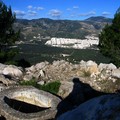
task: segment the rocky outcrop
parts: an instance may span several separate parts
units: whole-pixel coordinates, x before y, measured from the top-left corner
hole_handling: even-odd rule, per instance
[[[78,64],[73,64],[63,60],[57,61],[55,61],[51,64],[47,62],[42,62],[32,66],[28,68],[26,68],[26,72],[24,77],[22,78],[25,80],[29,80],[33,78],[35,78],[38,82],[41,81],[45,81],[42,83],[44,83],[56,80],[65,81],[67,81],[65,84],[68,82],[72,82],[72,79],[77,78],[79,78],[82,82],[90,84],[94,89],[99,90],[105,92],[114,92],[118,89],[120,89],[118,85],[119,83],[119,69],[113,64],[112,63],[108,64],[100,63],[99,65],[93,61],[89,60],[90,61],[80,61],[80,63]],[[61,96],[64,97],[64,96],[65,95]]]
[[[120,84],[119,80],[120,76],[120,69],[115,66],[114,64],[110,63],[111,64],[106,64],[102,63],[98,64],[93,61],[89,60],[90,61],[83,61],[83,60],[78,64],[74,64],[67,62],[69,61],[59,60],[61,61],[55,61],[52,63],[44,62],[38,63],[35,65],[30,66],[32,67],[27,68],[26,67],[24,72],[22,68],[11,65],[6,65],[0,64],[0,74],[3,75],[4,75],[4,79],[0,79],[2,83],[8,86],[13,79],[13,81],[24,80],[28,81],[34,78],[38,83],[43,85],[45,83],[57,80],[61,81],[62,85],[63,84],[62,81],[65,81],[64,84],[67,84],[67,82],[71,84],[72,84],[72,80],[75,78],[79,78],[83,83],[87,83],[92,87],[97,90],[99,90],[105,92],[115,92],[115,91],[120,89],[119,84]],[[63,97],[67,95],[67,92],[64,93],[66,94],[61,94],[64,90],[61,89],[60,95],[64,95],[60,97]],[[62,86],[66,87],[65,86],[65,85]],[[72,87],[71,88],[72,90]]]
[[[42,63],[38,63],[35,65],[30,66],[32,67],[26,68],[26,72],[24,77],[22,78],[25,80],[29,80],[33,78],[40,79],[41,77],[45,78],[46,77],[44,72],[44,68],[45,69],[48,64],[49,66],[49,63],[47,62],[40,62]]]
[[[112,95],[106,95],[96,98],[90,100],[82,104],[78,107],[75,109],[71,111],[67,112],[59,117],[57,120],[75,120],[73,119],[78,120],[116,120],[120,118],[120,109],[119,111],[120,105],[120,95],[116,95],[114,94]]]
[[[112,102],[114,103],[116,102],[119,107],[119,102],[117,102],[117,97],[119,100],[119,95],[109,95],[93,99],[95,97],[97,97],[103,95],[107,93],[116,93],[120,91],[120,68],[117,68],[114,64],[110,63],[111,64],[106,64],[102,63],[98,64],[93,61],[89,60],[90,61],[82,61],[81,60],[79,64],[73,64],[63,60],[54,61],[53,63],[44,62],[38,63],[37,64],[25,69],[24,72],[21,67],[19,67],[12,65],[8,65],[0,64],[0,91],[2,91],[0,94],[0,114],[6,118],[6,119],[13,120],[27,119],[35,120],[39,119],[44,120],[50,118],[50,119],[54,118],[56,113],[57,113],[57,117],[63,113],[72,110],[72,111],[67,113],[59,118],[61,120],[65,118],[69,119],[68,115],[72,112],[71,118],[75,116],[76,116],[76,120],[80,118],[82,120],[84,116],[87,120],[87,117],[85,113],[89,114],[90,118],[94,120],[98,118],[103,119],[103,116],[105,116],[105,118],[110,117],[109,114],[102,112],[100,108],[109,112],[110,109],[114,114],[114,110],[118,110],[117,105],[113,106],[113,112],[109,106],[107,109],[108,102],[112,107]],[[55,103],[54,96],[49,95],[49,93],[45,93],[28,87],[29,88],[20,87],[19,85],[19,81],[23,80],[28,81],[32,79],[35,79],[38,84],[43,85],[52,81],[60,80],[61,85],[57,94],[57,95],[63,99],[63,101],[58,100],[58,97],[56,102]],[[8,105],[11,101],[11,100],[19,102],[21,101],[29,104],[36,105],[40,108],[40,103],[46,108],[51,108],[45,110],[41,112],[35,113],[37,112],[28,114],[19,112],[12,108],[12,106]],[[80,112],[83,113],[83,117],[81,114],[77,116],[76,114]],[[115,118],[117,114],[115,115],[111,113],[110,114]],[[75,108],[80,105],[82,107]],[[98,116],[93,117],[96,113],[97,115]],[[14,86],[18,85],[17,86],[19,87],[12,87]],[[45,94],[48,97],[44,97]],[[100,117],[100,114],[104,115]],[[37,94],[39,92],[40,96]],[[23,97],[23,96],[27,96],[28,97]],[[92,106],[95,105],[96,103],[96,106]],[[36,110],[39,109],[38,107]],[[75,110],[72,109],[76,108]]]

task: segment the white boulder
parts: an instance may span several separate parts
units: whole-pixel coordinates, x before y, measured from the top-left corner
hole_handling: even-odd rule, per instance
[[[11,65],[10,65],[6,67],[5,67],[3,71],[2,72],[3,75],[6,75],[16,79],[21,79],[23,75],[22,69],[19,68],[15,66]]]

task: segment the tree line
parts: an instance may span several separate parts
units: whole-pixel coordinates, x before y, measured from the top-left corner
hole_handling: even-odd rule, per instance
[[[99,46],[100,50],[104,55],[109,57],[110,59],[111,57],[111,62],[117,65],[118,66],[120,66],[120,7],[116,12],[114,16],[114,19],[112,20],[112,24],[110,25],[107,24],[102,31],[99,36]]]
[[[16,49],[12,49],[11,46],[14,45],[15,42],[19,40],[20,35],[20,31],[15,32],[14,28],[13,30],[13,25],[16,19],[15,13],[12,13],[12,11],[11,7],[7,7],[3,2],[0,2],[0,62],[3,63],[8,62],[6,61],[11,61],[13,57],[17,54],[17,50]]]

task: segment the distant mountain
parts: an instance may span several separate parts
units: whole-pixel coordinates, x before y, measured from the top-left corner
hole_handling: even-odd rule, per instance
[[[102,16],[97,16],[99,17],[91,17],[85,20],[86,21],[101,22],[110,22],[111,24],[112,20],[111,18],[107,18]]]
[[[72,38],[83,38],[87,35],[93,34],[97,36],[105,25],[108,23],[109,24],[111,24],[112,20],[112,19],[107,18],[99,16],[100,17],[91,17],[87,19],[82,21],[76,20],[54,20],[46,18],[35,19],[31,20],[23,19],[17,19],[14,25],[14,27],[16,30],[20,29],[21,31],[21,40],[30,40],[34,38],[37,38],[38,35],[44,37],[48,36],[51,37],[55,37]]]

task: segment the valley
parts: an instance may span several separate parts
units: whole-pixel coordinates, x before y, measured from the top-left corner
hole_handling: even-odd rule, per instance
[[[45,18],[30,20],[19,19],[15,22],[14,27],[16,30],[20,29],[21,33],[20,41],[16,43],[20,52],[20,54],[16,56],[15,60],[16,59],[25,59],[31,63],[32,64],[36,64],[34,63],[45,61],[52,62],[55,60],[61,60],[61,59],[74,63],[79,63],[79,61],[83,60],[87,61],[88,60],[92,60],[98,63],[102,62],[107,64],[110,60],[102,55],[99,51],[97,47],[98,43],[99,43],[98,36],[103,27],[107,24],[111,24],[112,19],[107,18],[103,17],[92,17],[82,21],[62,20],[54,20]]]

